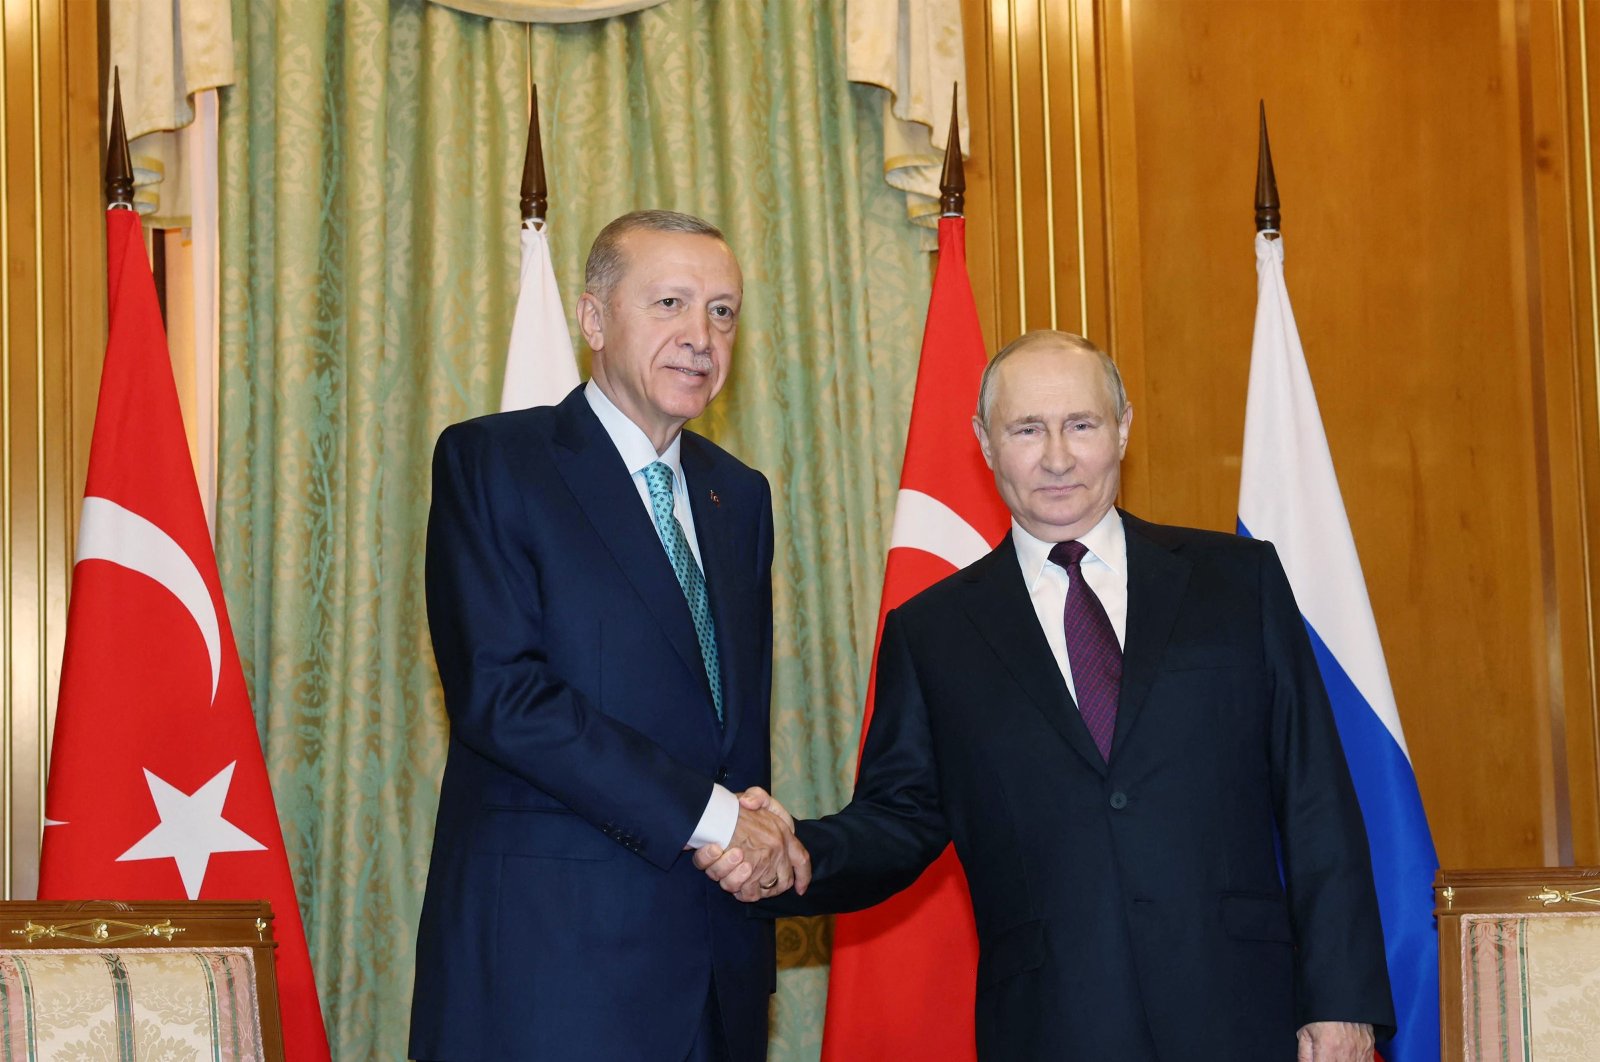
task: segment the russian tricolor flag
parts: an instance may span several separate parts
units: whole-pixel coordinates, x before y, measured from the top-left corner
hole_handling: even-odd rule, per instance
[[[1284,281],[1282,242],[1277,232],[1256,234],[1258,301],[1248,393],[1239,508],[1239,534],[1273,542],[1283,562],[1315,650],[1365,820],[1384,931],[1398,1030],[1392,1041],[1378,1045],[1387,1062],[1435,1062],[1440,1057],[1436,936],[1432,895],[1437,859],[1408,753],[1370,603]]]

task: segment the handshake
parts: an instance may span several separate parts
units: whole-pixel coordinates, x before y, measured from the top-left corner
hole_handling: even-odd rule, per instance
[[[739,793],[740,812],[730,845],[725,849],[715,844],[703,846],[695,851],[692,862],[725,890],[746,903],[778,895],[793,887],[798,894],[804,894],[810,882],[811,870],[809,853],[795,835],[793,818],[774,797],[758,786]]]

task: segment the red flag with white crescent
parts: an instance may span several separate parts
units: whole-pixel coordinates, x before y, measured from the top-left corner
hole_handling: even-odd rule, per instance
[[[971,423],[987,356],[966,266],[964,218],[947,216],[939,222],[939,250],[912,409],[878,623],[879,639],[887,611],[987,553],[1009,529],[1010,519],[981,454]],[[912,887],[872,909],[836,918],[822,1057],[825,1062],[857,1062],[862,1059],[933,1059],[954,1062],[975,1058],[974,1007],[978,944],[966,881],[953,849],[948,848]],[[875,662],[861,730],[864,736],[871,719],[876,678]]]
[[[132,210],[108,210],[109,333],[79,529],[57,717],[50,759],[39,893],[45,899],[267,899],[274,913],[277,973],[286,1055],[294,1060],[327,1060],[329,1049],[280,825],[225,603],[184,429],[156,293],[138,218]]]

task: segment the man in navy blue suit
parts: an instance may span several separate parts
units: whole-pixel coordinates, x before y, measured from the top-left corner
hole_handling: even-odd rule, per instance
[[[446,429],[436,447],[426,563],[427,612],[451,730],[418,946],[410,1051],[413,1058],[741,1062],[764,1059],[775,960],[772,930],[696,870],[687,850],[711,844],[740,851],[756,891],[770,895],[807,882],[805,855],[785,817],[740,803],[739,790],[769,786],[772,514],[766,478],[683,425],[701,413],[726,380],[742,297],[742,274],[720,231],[702,220],[664,210],[619,217],[602,231],[591,250],[577,319],[593,354],[592,378],[558,405],[478,418]]]

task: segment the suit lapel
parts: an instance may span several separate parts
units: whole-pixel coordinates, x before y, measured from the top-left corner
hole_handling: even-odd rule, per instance
[[[722,495],[713,496],[717,489],[709,458],[699,437],[685,432],[680,453],[716,637],[722,684],[724,716],[723,751],[731,747],[737,730],[747,677],[742,666],[747,654],[740,651],[743,639],[755,630],[755,618],[748,616],[747,600],[730,569],[734,550],[730,537],[731,514],[724,514]]]
[[[995,550],[966,570],[969,615],[982,637],[1032,702],[1073,749],[1098,773],[1105,775],[1107,768],[1069,693],[1039,623],[1020,570],[1014,546],[1009,534]]]
[[[704,687],[706,683],[704,668],[686,599],[624,462],[578,388],[558,407],[560,419],[553,450],[558,470],[595,531],[657,621],[671,645]]]
[[[1121,748],[1138,717],[1151,686],[1161,658],[1168,644],[1190,573],[1190,563],[1154,541],[1145,533],[1143,522],[1122,513],[1127,547],[1128,585],[1128,608],[1124,644],[1123,675],[1113,742],[1113,756]]]

